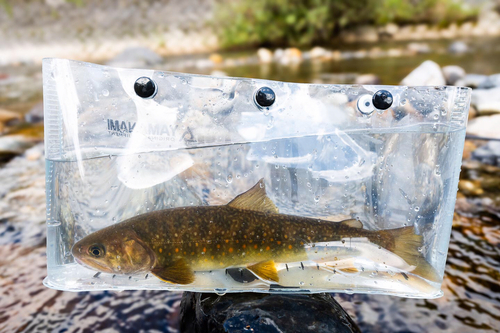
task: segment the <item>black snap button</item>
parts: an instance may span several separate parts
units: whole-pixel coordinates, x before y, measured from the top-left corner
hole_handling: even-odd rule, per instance
[[[262,87],[256,92],[255,97],[255,102],[261,107],[269,107],[274,104],[276,97],[275,93],[274,92],[271,88],[267,87]]]
[[[151,79],[147,77],[140,77],[135,81],[134,85],[134,89],[137,95],[143,98],[149,98],[153,97],[156,93],[156,86],[155,82]]]
[[[379,90],[373,95],[372,100],[373,106],[377,109],[381,110],[385,110],[392,106],[393,101],[393,97],[392,95],[389,91],[383,90]]]

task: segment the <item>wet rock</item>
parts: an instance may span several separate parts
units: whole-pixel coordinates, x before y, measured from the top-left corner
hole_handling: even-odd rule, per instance
[[[231,294],[221,295],[185,292],[181,301],[180,318],[180,332],[187,332],[265,332],[327,332],[331,333],[338,332],[361,332],[357,326],[345,311],[333,298],[330,294],[294,295],[264,294],[251,293]]]
[[[364,74],[356,77],[355,82],[355,84],[366,85],[376,85],[381,83],[381,81],[379,77],[374,74]]]
[[[123,67],[133,67],[137,68],[144,67],[151,67],[160,64],[162,61],[162,57],[150,49],[143,47],[132,47],[126,49],[111,60],[106,63],[110,66]]]
[[[466,195],[473,196],[482,195],[484,192],[479,181],[465,180],[460,180],[458,186],[459,189],[462,193]]]
[[[498,87],[500,87],[500,74],[495,74],[489,76],[483,81],[478,85],[478,88],[483,89],[488,89]]]
[[[7,127],[12,126],[17,124],[21,119],[21,115],[18,113],[10,111],[4,109],[0,109],[0,132],[3,132],[6,126]]]
[[[466,74],[464,78],[457,81],[455,83],[456,86],[464,86],[468,87],[475,88],[479,87],[488,77],[486,75],[474,74]]]
[[[273,60],[273,52],[268,49],[264,48],[260,48],[257,52],[257,55],[259,59],[259,62],[264,64],[271,63]]]
[[[6,162],[10,160],[14,157],[21,154],[29,148],[31,148],[36,142],[33,140],[22,135],[8,135],[0,137],[0,162]]]
[[[424,54],[432,52],[430,46],[426,43],[418,43],[414,42],[408,44],[407,49],[411,52],[417,54]]]
[[[33,107],[31,109],[25,116],[25,121],[32,124],[37,123],[43,122],[44,118],[44,115],[43,102],[39,102]]]
[[[448,48],[448,52],[454,54],[463,54],[467,52],[468,52],[469,47],[468,46],[465,42],[459,41],[454,41]]]
[[[410,74],[401,81],[401,85],[414,86],[436,86],[445,85],[446,82],[440,67],[438,64],[429,60],[424,62],[410,73]]]
[[[476,149],[471,153],[471,158],[485,164],[497,166],[500,166],[500,141],[489,141],[487,144]],[[500,189],[500,184],[495,188]]]
[[[471,104],[475,106],[479,116],[487,115],[496,114],[500,113],[500,87],[496,88],[490,89],[475,89],[472,91]]]
[[[454,85],[457,81],[464,78],[466,74],[465,70],[459,66],[449,65],[451,66],[446,66],[442,68],[442,71],[446,81],[446,84],[450,85]]]
[[[500,113],[495,115],[478,117],[471,120],[468,124],[466,131],[467,135],[480,137],[483,138],[500,139]]]

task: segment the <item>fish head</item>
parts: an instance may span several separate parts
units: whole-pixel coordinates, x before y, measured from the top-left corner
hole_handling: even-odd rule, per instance
[[[155,256],[153,252],[137,235],[134,230],[109,227],[98,231],[87,236],[76,243],[72,249],[72,253],[76,261],[80,264],[88,268],[102,272],[118,274],[131,274],[150,271],[155,262]]]

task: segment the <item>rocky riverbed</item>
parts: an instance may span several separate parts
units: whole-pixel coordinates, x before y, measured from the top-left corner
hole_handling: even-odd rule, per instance
[[[363,332],[412,332],[433,331],[456,332],[482,330],[499,331],[500,323],[500,207],[500,143],[500,103],[498,99],[500,87],[497,70],[474,74],[465,66],[440,66],[435,62],[421,62],[422,57],[437,57],[421,44],[403,47],[419,51],[399,57],[422,64],[407,71],[396,80],[389,81],[382,74],[371,71],[327,71],[335,63],[347,68],[360,61],[368,61],[370,52],[340,51],[340,58],[336,59],[334,50],[316,48],[309,50],[264,50],[245,55],[214,54],[186,60],[182,59],[167,60],[145,51],[139,57],[136,51],[114,59],[110,63],[128,62],[129,66],[168,68],[196,72],[248,76],[329,83],[402,83],[412,85],[464,85],[473,87],[473,97],[462,171],[443,289],[444,297],[433,300],[418,300],[384,296],[338,294],[333,296]],[[45,331],[92,332],[99,330],[144,332],[149,331],[176,332],[180,330],[179,312],[182,294],[157,291],[91,292],[71,293],[46,289],[41,283],[46,274],[45,245],[45,197],[44,164],[41,121],[43,116],[40,100],[40,73],[33,69],[0,68],[0,119],[2,135],[0,139],[0,331],[11,332]],[[466,51],[464,55],[454,56],[439,64],[451,65],[450,59],[462,63],[463,57],[473,51]],[[386,54],[372,61],[396,59]],[[306,68],[320,67],[308,72],[308,76],[301,76]],[[396,62],[392,62],[396,74],[401,71]],[[272,310],[262,318],[272,318]],[[476,44],[468,43],[466,47],[474,49]],[[238,323],[238,316],[227,319]],[[428,47],[433,50],[435,46],[431,42]],[[451,44],[446,42],[446,53]]]

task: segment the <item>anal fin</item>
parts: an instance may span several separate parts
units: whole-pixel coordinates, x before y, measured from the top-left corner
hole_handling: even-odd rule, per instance
[[[150,272],[154,275],[163,281],[170,283],[177,284],[189,284],[194,282],[195,278],[194,273],[184,259],[179,259],[172,264],[164,267],[156,267]]]
[[[265,280],[270,280],[279,283],[279,279],[277,271],[276,266],[273,260],[268,260],[270,261],[260,262],[255,264],[247,267],[252,272],[259,277]]]

